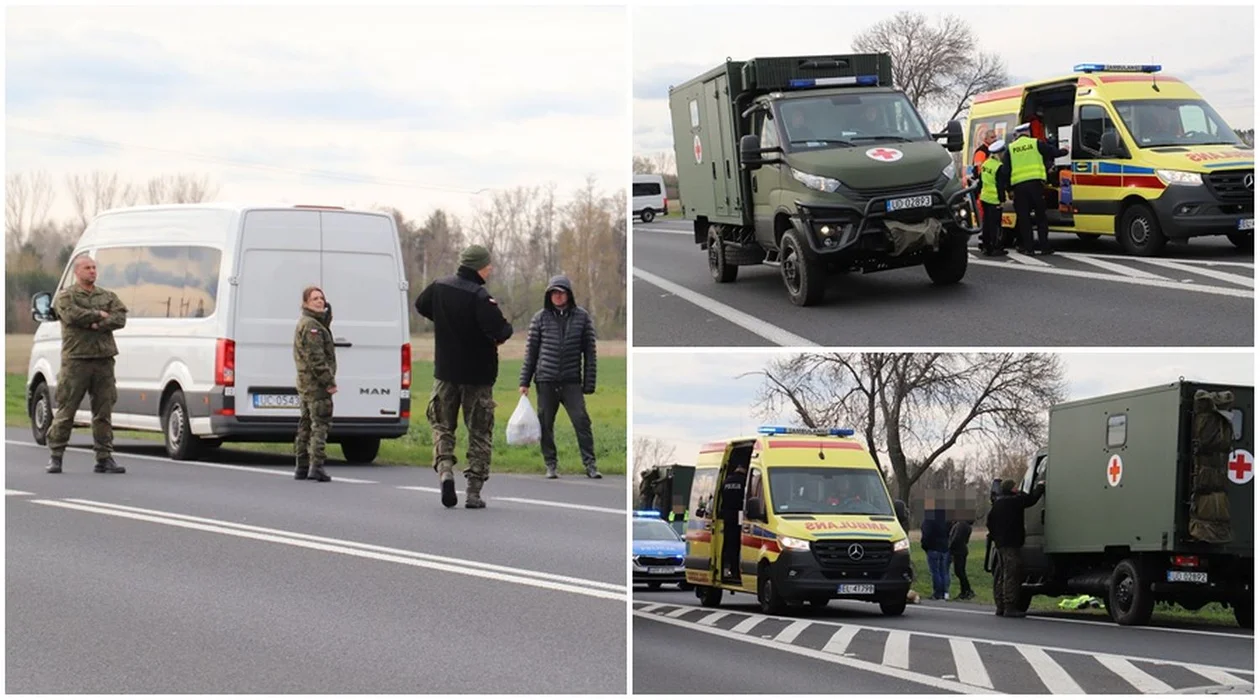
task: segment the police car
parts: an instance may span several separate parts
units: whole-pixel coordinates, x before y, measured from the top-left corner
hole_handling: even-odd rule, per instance
[[[652,589],[659,589],[663,583],[677,584],[682,588],[685,580],[684,563],[686,545],[677,532],[666,522],[662,520],[659,512],[651,510],[634,511],[632,522],[633,540],[632,556],[633,584],[645,584]]]

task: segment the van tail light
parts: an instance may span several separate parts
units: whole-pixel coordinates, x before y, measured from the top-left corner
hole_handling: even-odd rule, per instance
[[[220,386],[231,387],[235,385],[235,343],[232,339],[218,338],[216,346],[215,375],[215,384]]]
[[[409,389],[411,385],[412,359],[411,358],[411,345],[409,343],[401,345],[401,388],[405,389]]]
[[[1198,556],[1192,555],[1175,555],[1173,558],[1173,565],[1179,567],[1194,568],[1198,568],[1200,564],[1200,560]]]

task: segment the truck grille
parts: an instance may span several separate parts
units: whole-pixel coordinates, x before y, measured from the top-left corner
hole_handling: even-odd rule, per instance
[[[681,565],[683,560],[682,557],[662,557],[638,556],[635,561],[641,566],[674,566]]]
[[[881,198],[889,198],[911,194],[921,194],[935,190],[936,180],[896,187],[876,188],[862,188],[845,185],[847,189],[864,199]]]
[[[844,571],[884,571],[892,559],[892,543],[885,541],[824,540],[811,542],[811,550],[823,570]],[[861,556],[857,559],[850,555],[850,548],[855,546],[861,549]]]
[[[1225,202],[1237,202],[1252,201],[1254,197],[1254,170],[1230,170],[1204,174],[1204,179],[1209,188],[1218,199]],[[1250,181],[1251,187],[1247,186]]]

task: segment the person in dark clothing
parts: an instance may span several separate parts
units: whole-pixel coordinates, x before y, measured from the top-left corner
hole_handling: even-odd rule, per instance
[[[936,508],[933,500],[929,499],[925,504],[924,519],[921,526],[922,546],[926,554],[932,583],[932,600],[947,600],[949,587],[949,527],[944,510]]]
[[[1002,182],[1010,182],[1016,217],[1016,226],[1019,233],[1018,251],[1028,255],[1034,255],[1032,227],[1035,220],[1042,254],[1050,254],[1048,223],[1045,211],[1044,194],[1047,176],[1046,161],[1066,155],[1068,149],[1059,149],[1031,137],[1029,124],[1022,124],[1015,128],[1016,139],[1007,144],[1008,155],[998,175]]]
[[[741,543],[742,537],[740,523],[740,514],[743,510],[747,468],[746,462],[742,460],[734,464],[723,482],[720,509],[723,521],[722,574],[724,579],[731,582],[741,582],[740,565]]]
[[[959,519],[954,521],[949,533],[949,545],[950,557],[953,563],[954,574],[959,580],[960,586],[959,601],[973,598],[975,594],[969,583],[966,567],[969,550],[969,543],[972,532],[972,521],[968,519]]]
[[[488,479],[493,439],[494,413],[493,388],[498,372],[498,347],[512,336],[513,329],[484,285],[492,270],[489,251],[481,245],[471,245],[461,253],[457,274],[436,280],[423,290],[415,302],[416,310],[435,324],[435,381],[426,414],[433,431],[434,469],[438,472],[441,489],[441,502],[449,509],[457,504],[453,473],[457,460],[454,454],[456,429],[461,406],[469,434],[468,467],[464,472],[466,483],[465,508],[485,508],[485,503],[480,497],[482,486]]]
[[[994,501],[987,517],[987,526],[998,555],[998,561],[994,569],[994,593],[996,614],[1011,617],[1024,617],[1025,613],[1021,608],[1020,599],[1023,577],[1021,549],[1025,540],[1024,511],[1039,501],[1044,492],[1044,484],[1035,485],[1031,494],[1016,492],[1014,481],[1008,479],[1001,483],[999,495]]]
[[[586,409],[584,395],[594,394],[596,379],[596,334],[594,321],[586,310],[576,304],[569,279],[563,275],[551,277],[544,295],[544,307],[531,319],[524,362],[520,374],[520,394],[527,397],[531,379],[536,382],[538,391],[538,415],[541,427],[541,449],[548,479],[557,479],[557,459],[554,438],[554,424],[559,407],[563,405],[576,433],[582,460],[588,478],[603,478],[597,470],[591,421]]]

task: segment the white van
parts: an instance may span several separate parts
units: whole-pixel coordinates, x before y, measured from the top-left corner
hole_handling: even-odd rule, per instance
[[[652,222],[657,214],[668,215],[668,203],[664,181],[662,176],[658,174],[635,174],[632,183],[632,213],[646,223]]]
[[[324,290],[333,312],[332,330],[337,348],[337,391],[329,441],[339,443],[349,463],[373,462],[383,438],[397,438],[409,431],[411,367],[408,290],[394,218],[383,213],[327,207],[197,204],[135,207],[109,211],[96,218],[78,241],[71,259],[85,252],[96,260],[99,285],[116,293],[129,309],[126,327],[114,333],[119,352],[115,367],[118,395],[112,418],[115,430],[162,431],[168,455],[175,459],[193,459],[202,448],[219,446],[223,441],[293,442],[299,415],[292,345],[304,287],[317,284]],[[27,405],[36,442],[45,445],[53,414],[60,357],[61,328],[50,315],[51,293],[34,296],[32,315],[39,323],[28,368]],[[74,419],[77,427],[90,425],[87,397]],[[75,283],[68,265],[59,287]]]

